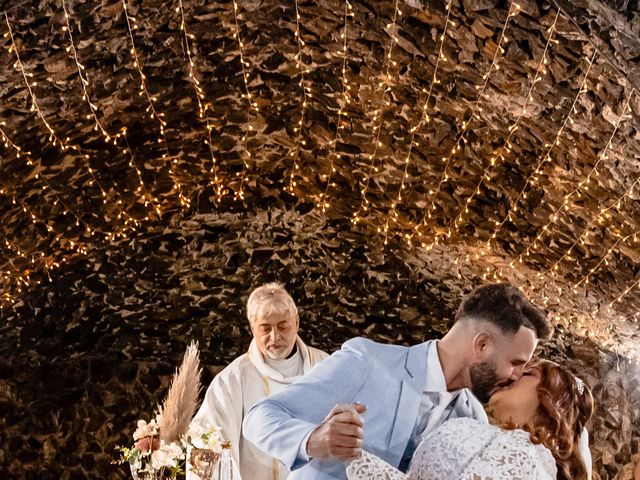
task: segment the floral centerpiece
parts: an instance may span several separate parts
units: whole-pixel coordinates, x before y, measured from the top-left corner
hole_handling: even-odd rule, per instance
[[[183,478],[185,474],[185,464],[187,452],[192,446],[219,454],[221,450],[222,437],[218,426],[204,428],[197,426],[190,427],[190,423],[197,407],[198,398],[201,389],[200,380],[201,369],[199,364],[197,344],[192,343],[187,349],[180,367],[173,376],[172,383],[164,403],[159,407],[155,418],[150,421],[138,420],[136,429],[133,435],[134,444],[130,447],[117,447],[121,454],[118,463],[128,463],[134,480],[155,480],[171,478]]]
[[[121,455],[120,463],[129,463],[133,478],[137,480],[168,478],[176,478],[184,474],[184,464],[186,448],[183,441],[168,443],[160,439],[159,416],[147,423],[143,420],[139,420],[133,436],[135,442],[132,448],[120,447]]]

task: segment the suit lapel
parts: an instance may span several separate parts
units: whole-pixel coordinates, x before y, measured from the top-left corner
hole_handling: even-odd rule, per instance
[[[394,425],[393,425],[388,447],[388,452],[399,462],[403,454],[413,430],[416,420],[426,379],[427,352],[430,342],[426,342],[409,348],[405,365],[406,374],[401,383],[399,398],[396,408]]]

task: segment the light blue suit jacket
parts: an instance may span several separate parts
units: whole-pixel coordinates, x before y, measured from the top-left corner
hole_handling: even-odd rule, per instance
[[[243,436],[272,456],[283,462],[292,472],[288,478],[292,480],[305,479],[346,479],[345,464],[338,461],[304,460],[298,455],[308,434],[318,426],[335,405],[359,402],[367,406],[364,416],[364,449],[397,467],[400,463],[416,421],[426,379],[427,355],[430,341],[411,347],[381,344],[361,338],[355,338],[346,342],[341,349],[316,366],[306,375],[283,391],[256,404],[245,417],[243,424]],[[478,401],[464,390],[459,396],[450,416],[477,416]]]

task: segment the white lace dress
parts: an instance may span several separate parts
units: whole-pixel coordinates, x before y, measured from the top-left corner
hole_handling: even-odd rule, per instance
[[[445,422],[420,442],[414,454],[408,475],[403,473],[372,454],[364,451],[361,459],[351,462],[347,468],[347,476],[349,480],[555,480],[557,473],[555,461],[549,450],[541,445],[534,445],[529,438],[529,434],[521,430],[504,430],[492,425],[483,423],[471,418],[456,418]]]

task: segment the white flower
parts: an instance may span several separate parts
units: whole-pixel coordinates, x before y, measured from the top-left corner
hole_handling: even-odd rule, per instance
[[[178,462],[183,456],[183,452],[182,447],[174,442],[167,444],[163,441],[161,441],[160,448],[152,453],[151,458],[151,464],[154,469],[159,469],[163,467],[176,467]]]
[[[220,427],[213,425],[206,428],[198,424],[191,424],[186,435],[189,438],[192,445],[197,448],[213,450],[219,454],[222,450],[221,444],[223,440]]]
[[[138,420],[137,424],[137,428],[133,435],[133,440],[138,440],[145,437],[153,436],[157,436],[159,431],[157,421],[153,420],[147,424],[147,422],[143,420]]]

